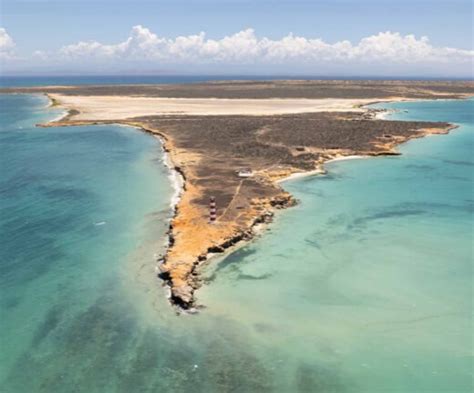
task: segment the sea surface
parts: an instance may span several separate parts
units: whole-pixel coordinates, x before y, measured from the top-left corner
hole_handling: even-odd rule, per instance
[[[177,315],[166,300],[166,293],[155,273],[155,257],[163,251],[173,191],[159,140],[136,129],[111,125],[62,128],[39,128],[34,125],[59,116],[42,96],[0,95],[0,392],[11,393],[213,392],[460,393],[473,392],[473,314],[474,101],[425,101],[382,105],[396,111],[390,118],[451,121],[461,126],[449,134],[413,140],[400,147],[403,156],[342,161],[327,164],[328,174],[285,182],[284,186],[300,200],[299,205],[278,214],[274,223],[259,238],[234,253],[211,264],[204,271],[206,283],[197,293],[199,302],[206,307],[197,315]]]
[[[349,77],[302,75],[201,75],[58,75],[27,76],[7,75],[0,75],[0,87],[19,87],[38,86],[61,85],[99,85],[122,84],[161,84],[184,83],[193,83],[222,80],[303,80],[386,80],[391,78],[377,76],[367,77],[347,76]],[[417,77],[416,80],[438,80],[440,79]],[[397,80],[400,78],[396,77],[392,80]]]

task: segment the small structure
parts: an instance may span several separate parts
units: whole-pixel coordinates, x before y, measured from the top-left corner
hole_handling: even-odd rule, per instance
[[[210,223],[215,223],[215,222],[217,218],[217,213],[215,197],[211,195],[210,200],[209,206],[210,212],[210,217],[209,215],[210,221]]]
[[[242,178],[246,178],[254,176],[254,175],[251,169],[249,168],[242,168],[236,171],[236,172],[238,176]]]

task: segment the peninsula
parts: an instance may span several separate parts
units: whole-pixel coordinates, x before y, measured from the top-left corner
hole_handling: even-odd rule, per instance
[[[55,105],[60,105],[69,111],[67,116],[46,126],[69,126],[89,124],[117,123],[138,127],[161,137],[174,169],[183,176],[184,186],[169,229],[169,247],[160,264],[161,276],[171,287],[171,302],[187,310],[195,305],[194,291],[200,286],[199,266],[215,253],[221,253],[233,245],[252,238],[258,224],[270,221],[275,210],[296,204],[294,198],[282,188],[279,182],[294,174],[324,172],[324,163],[331,159],[354,155],[374,156],[398,154],[395,147],[402,142],[429,134],[446,133],[455,126],[439,122],[388,121],[378,116],[380,111],[365,107],[372,102],[429,99],[460,99],[474,95],[474,82],[390,81],[230,81],[175,85],[56,86],[0,89],[1,93],[46,93]],[[212,196],[215,200],[217,219],[211,223],[209,203]]]

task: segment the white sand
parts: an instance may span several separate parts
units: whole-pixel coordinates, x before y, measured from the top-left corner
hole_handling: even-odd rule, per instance
[[[194,99],[182,98],[138,97],[114,96],[70,96],[59,94],[49,94],[66,108],[79,110],[80,114],[73,116],[73,120],[106,120],[123,119],[140,116],[181,114],[194,115],[269,115],[314,112],[339,112],[343,111],[356,112],[364,112],[368,109],[359,107],[373,101],[373,99],[214,99],[198,98]]]
[[[334,158],[329,160],[325,162],[325,164],[333,162],[350,160],[359,159],[368,158],[371,156],[361,155],[351,155],[347,156],[343,156]]]
[[[174,191],[171,199],[170,206],[173,211],[175,210],[181,198],[182,193],[184,192],[184,188],[185,182],[183,177],[181,173],[176,170],[174,165],[169,154],[165,151],[163,151],[163,162],[169,171],[169,178],[171,182]],[[162,144],[163,140],[159,138]]]
[[[312,176],[320,175],[324,175],[328,172],[321,168],[316,169],[311,171],[303,172],[297,172],[277,181],[277,183],[283,183],[288,181],[307,177]],[[334,162],[350,160],[368,158],[371,156],[357,155],[350,155],[346,156],[336,157],[324,162],[324,165]]]
[[[321,169],[315,169],[315,170],[304,172],[296,172],[284,178],[277,181],[277,183],[283,183],[288,181],[302,178],[312,176],[321,175],[325,174],[325,171]]]

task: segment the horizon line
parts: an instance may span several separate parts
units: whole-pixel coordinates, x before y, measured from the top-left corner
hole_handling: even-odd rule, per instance
[[[332,75],[310,74],[284,74],[280,73],[262,74],[258,73],[254,74],[248,73],[231,73],[227,74],[209,73],[199,73],[195,74],[175,73],[166,74],[156,73],[112,73],[108,74],[96,73],[26,73],[4,73],[0,72],[0,78],[22,78],[71,77],[122,77],[151,78],[155,77],[168,78],[172,77],[191,78],[205,78],[210,77],[218,79],[223,78],[229,79],[233,77],[241,79],[244,78],[266,78],[277,79],[281,78],[296,79],[309,79],[314,80],[319,78],[323,80],[366,79],[414,80],[434,80],[438,79],[449,80],[457,80],[474,81],[474,76],[454,76],[438,75],[434,76],[408,75],[356,75],[344,75],[338,74]]]

